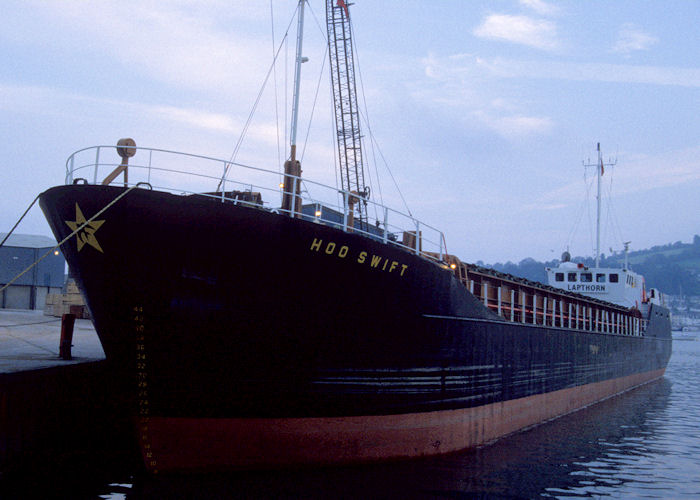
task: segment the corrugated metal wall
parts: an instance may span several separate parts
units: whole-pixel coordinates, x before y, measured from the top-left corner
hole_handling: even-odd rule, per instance
[[[43,309],[47,293],[57,292],[63,287],[65,279],[65,260],[60,251],[57,255],[52,252],[41,262],[14,282],[11,286],[0,293],[0,308],[15,309]],[[4,286],[48,251],[52,247],[40,248],[26,248],[6,245],[0,248],[0,286]]]

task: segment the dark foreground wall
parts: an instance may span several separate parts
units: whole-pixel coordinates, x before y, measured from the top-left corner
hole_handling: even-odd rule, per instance
[[[38,370],[0,374],[0,478],[4,479],[22,471],[31,470],[40,474],[67,462],[88,463],[106,459],[114,453],[129,452],[128,448],[133,441],[124,407],[105,361],[99,361]]]

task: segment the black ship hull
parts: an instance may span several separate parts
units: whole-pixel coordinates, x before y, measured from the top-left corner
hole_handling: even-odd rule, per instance
[[[70,267],[84,293],[108,359],[131,388],[145,464],[152,470],[361,461],[442,453],[481,444],[517,430],[566,413],[662,376],[671,353],[670,322],[666,308],[651,305],[644,335],[622,335],[505,320],[472,295],[449,267],[392,244],[334,227],[261,209],[198,196],[183,196],[135,188],[62,247]],[[53,188],[42,194],[39,201],[58,241],[70,234],[76,223],[89,218],[125,192],[123,187],[74,185]]]

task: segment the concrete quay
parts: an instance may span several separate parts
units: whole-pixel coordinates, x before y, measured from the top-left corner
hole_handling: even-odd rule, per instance
[[[59,357],[61,318],[43,315],[42,311],[12,310],[0,309],[0,374],[72,365],[103,360],[105,359],[104,352],[91,321],[86,319],[76,319],[73,334],[72,360],[64,360]]]
[[[128,406],[119,385],[124,382],[116,377],[106,359],[91,320],[75,319],[70,361],[59,358],[61,319],[43,315],[40,311],[0,310],[0,481],[27,470],[37,472],[57,464],[79,460],[89,463],[100,460],[131,442]]]

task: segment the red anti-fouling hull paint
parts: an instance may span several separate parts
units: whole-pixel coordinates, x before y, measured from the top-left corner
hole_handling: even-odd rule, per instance
[[[664,369],[472,408],[409,414],[328,418],[206,418],[202,419],[155,417],[142,419],[139,424],[141,443],[146,465],[152,472],[191,469],[272,467],[277,466],[365,462],[432,455],[475,447],[536,424],[571,412],[606,398],[662,377]]]

